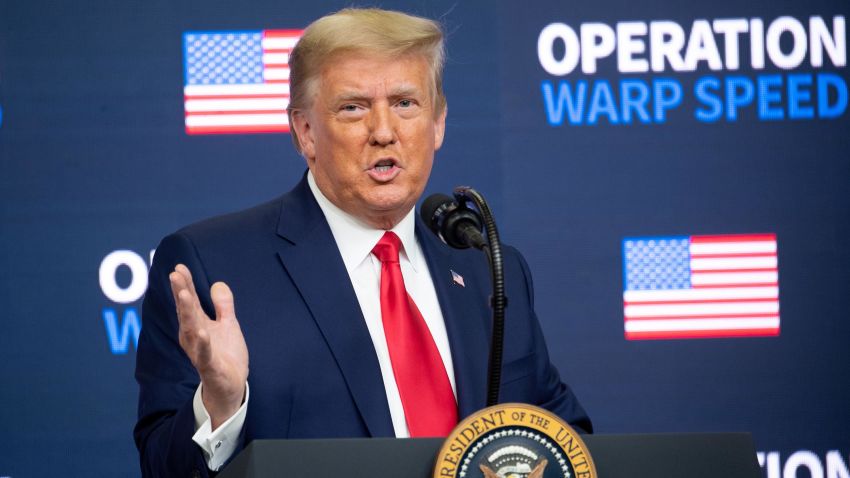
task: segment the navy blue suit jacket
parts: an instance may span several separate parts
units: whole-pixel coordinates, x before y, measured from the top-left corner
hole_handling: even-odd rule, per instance
[[[143,324],[138,347],[136,377],[140,385],[139,418],[134,434],[145,476],[206,476],[207,471],[201,450],[191,439],[194,432],[193,396],[200,378],[178,343],[178,325],[168,275],[179,262],[191,269],[196,288],[207,315],[215,317],[208,290],[215,281],[225,281],[234,292],[236,311],[250,354],[250,401],[238,450],[255,438],[390,437],[394,434],[379,365],[362,313],[328,224],[304,179],[290,192],[273,201],[248,210],[195,224],[166,237],[157,249],[143,306]],[[459,414],[462,418],[485,406],[491,311],[488,305],[491,283],[485,257],[478,251],[452,249],[442,243],[418,220],[415,231],[429,266],[445,321],[454,364]],[[588,417],[551,363],[534,310],[531,277],[525,261],[515,249],[503,248],[509,305],[507,309],[504,360],[500,401],[532,403],[547,408],[584,431],[592,431]],[[451,270],[464,277],[465,287],[453,283]]]

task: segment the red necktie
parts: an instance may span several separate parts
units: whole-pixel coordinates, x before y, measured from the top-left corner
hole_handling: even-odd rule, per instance
[[[400,238],[388,230],[371,252],[382,262],[380,294],[382,320],[395,379],[397,383],[409,432],[411,437],[447,436],[457,422],[457,409],[450,383],[437,347],[421,314],[406,290],[399,263]]]

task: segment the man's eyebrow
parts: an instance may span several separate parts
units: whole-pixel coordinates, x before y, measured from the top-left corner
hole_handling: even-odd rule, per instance
[[[351,91],[345,91],[340,93],[334,97],[333,102],[336,103],[354,101],[371,101],[375,98],[366,92],[353,90]],[[419,88],[413,85],[399,85],[388,92],[388,98],[415,97],[421,94],[421,92]]]
[[[361,101],[365,100],[368,101],[372,99],[372,96],[364,92],[354,91],[347,91],[339,94],[334,97],[334,103],[353,101]]]
[[[413,85],[401,85],[389,91],[389,97],[393,98],[404,97],[416,96],[420,94],[420,89]]]

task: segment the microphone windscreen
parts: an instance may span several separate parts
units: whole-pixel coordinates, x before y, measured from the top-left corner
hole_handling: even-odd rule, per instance
[[[434,233],[439,235],[440,233],[439,229],[438,212],[443,210],[454,202],[453,198],[447,195],[439,193],[437,193],[430,196],[424,200],[420,209],[420,216],[423,220]]]

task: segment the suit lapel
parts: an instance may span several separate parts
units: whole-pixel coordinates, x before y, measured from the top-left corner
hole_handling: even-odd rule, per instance
[[[459,417],[463,418],[486,405],[487,369],[491,324],[491,312],[483,299],[489,296],[490,281],[486,265],[486,258],[478,251],[457,251],[444,244],[417,218],[416,232],[426,258],[445,322],[451,349],[458,399]],[[453,281],[452,270],[464,277],[465,286],[461,287]]]
[[[360,307],[332,234],[323,214],[310,190],[305,177],[294,190],[283,197],[277,232],[284,240],[277,251],[284,267],[298,289],[323,335],[344,377],[350,392],[371,436],[395,436],[392,424],[379,365]]]

